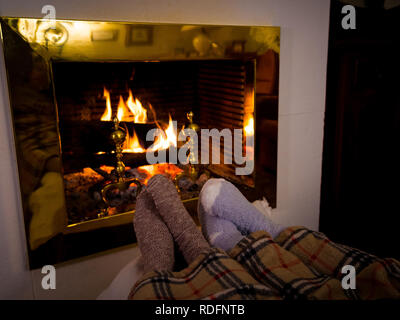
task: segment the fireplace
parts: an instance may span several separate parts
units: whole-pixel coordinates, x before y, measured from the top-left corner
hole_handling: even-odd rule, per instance
[[[120,121],[126,128],[126,136],[123,146],[123,159],[126,166],[126,176],[138,178],[143,186],[154,173],[164,173],[174,180],[185,171],[185,167],[172,164],[147,164],[146,151],[150,149],[168,148],[173,145],[180,128],[190,125],[187,116],[191,111],[193,115],[192,120],[201,128],[231,129],[244,127],[246,102],[253,109],[254,98],[251,93],[254,88],[254,61],[229,60],[181,61],[119,62],[53,62],[52,67],[58,112],[60,136],[67,208],[69,225],[101,217],[123,213],[133,210],[138,185],[134,185],[125,193],[116,192],[105,213],[106,205],[99,194],[106,181],[112,181],[113,167],[115,160],[114,148],[109,138],[113,128],[112,115],[118,115]],[[201,174],[193,181],[184,177],[176,183],[184,201],[196,198],[201,187],[213,173],[229,178],[250,187],[254,186],[254,175],[238,177],[234,173],[234,165],[221,164],[213,167],[207,166],[208,174]],[[146,139],[147,130],[158,127],[165,128],[166,137],[152,146]],[[176,120],[176,132],[172,132],[172,120]]]
[[[22,197],[31,269],[47,263],[55,263],[135,242],[132,224],[136,196],[153,174],[164,174],[174,182],[186,206],[195,219],[198,194],[206,181],[213,177],[222,177],[231,181],[252,201],[266,196],[271,205],[275,206],[276,190],[276,157],[279,54],[279,27],[198,26],[71,21],[53,21],[17,18],[2,18],[2,31],[12,110]],[[193,142],[193,137],[186,137],[186,128],[196,132],[200,146],[207,145],[210,151],[206,158],[200,151],[196,156],[197,161],[191,162],[194,153],[184,153],[189,163],[174,161],[174,153],[179,154],[186,144]],[[236,174],[244,163],[237,163],[233,154],[238,148],[244,159],[255,162],[249,174]],[[204,130],[226,133],[217,145]],[[242,131],[239,148],[230,141],[229,134],[235,139],[234,130]],[[149,153],[158,156],[165,154],[166,158],[158,163],[149,163]],[[148,132],[157,129],[160,134],[149,141]],[[123,140],[114,138],[123,132]],[[219,161],[214,161],[213,154],[218,154]]]

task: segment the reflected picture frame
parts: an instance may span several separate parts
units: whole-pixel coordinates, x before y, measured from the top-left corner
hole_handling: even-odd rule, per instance
[[[153,41],[153,28],[154,27],[150,26],[127,25],[126,40],[126,46],[141,45],[145,46],[146,45],[152,45]]]
[[[119,30],[103,30],[99,29],[101,30],[95,30],[91,31],[91,41],[116,41],[118,38]]]

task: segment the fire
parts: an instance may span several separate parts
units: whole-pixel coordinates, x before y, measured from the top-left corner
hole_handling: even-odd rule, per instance
[[[150,149],[146,150],[140,144],[139,140],[135,131],[133,132],[133,136],[130,136],[128,131],[123,148],[123,152],[138,153],[142,153],[148,151],[154,151],[167,149],[171,146],[177,146],[177,135],[170,114],[169,117],[169,124],[166,130],[163,130],[159,124],[156,118],[155,112],[149,103],[149,107],[153,115],[155,124],[162,131],[161,135],[157,136],[153,145]],[[119,121],[138,123],[148,123],[147,110],[142,105],[139,99],[134,97],[131,90],[129,90],[129,96],[126,103],[120,94],[117,112],[117,117]],[[106,100],[106,108],[101,118],[101,121],[112,121],[112,111],[110,93],[105,87],[103,96]]]
[[[101,165],[100,168],[102,170],[109,174],[111,174],[111,173],[114,169],[114,167],[103,165]]]
[[[147,151],[145,149],[141,147],[139,140],[135,131],[134,129],[133,133],[133,137],[130,136],[128,131],[128,133],[124,144],[123,152],[136,153],[142,153]]]
[[[247,122],[244,126],[244,130],[245,136],[253,136],[254,134],[254,119],[252,116],[248,118]]]
[[[123,121],[130,122],[132,121],[134,117],[126,105],[121,95],[120,96],[117,113],[117,117],[119,121]]]
[[[124,121],[138,123],[147,123],[147,111],[142,105],[139,99],[133,97],[131,89],[129,91],[129,96],[126,103],[120,94],[120,97],[117,112],[117,117],[120,121]],[[112,109],[111,104],[110,93],[105,87],[103,96],[106,100],[106,109],[101,117],[101,121],[112,121]]]
[[[126,103],[128,107],[134,116],[134,123],[147,123],[147,110],[143,108],[141,103],[137,98],[133,99],[132,92],[133,91],[129,90],[129,95],[128,99]]]
[[[245,122],[244,129],[244,133],[245,137],[249,137],[254,136],[254,119],[252,115],[250,115]],[[254,146],[247,145],[247,141],[246,144],[246,146],[244,146],[244,150],[248,156],[250,158],[248,159],[254,160]]]
[[[110,98],[110,94],[108,90],[104,87],[104,91],[103,96],[106,100],[106,109],[103,114],[101,118],[101,121],[111,121],[112,117],[112,111]]]
[[[153,176],[157,174],[163,174],[169,177],[173,180],[177,175],[183,172],[183,170],[173,164],[167,163],[159,163],[157,164],[140,166],[137,169],[140,173],[145,175],[145,178],[139,178],[141,183],[146,185],[149,179]],[[103,165],[99,167],[101,170],[107,172],[105,173],[111,174],[115,167]],[[89,168],[85,168],[83,173],[87,174],[93,170]],[[129,170],[131,167],[125,167]]]
[[[157,164],[141,166],[137,168],[139,172],[143,172],[146,173],[146,178],[144,178],[141,182],[146,185],[149,179],[153,176],[157,174],[165,174],[169,176],[172,180],[179,174],[184,171],[175,165],[167,163],[160,163],[158,164]]]
[[[147,150],[152,151],[168,149],[171,145],[176,147],[177,145],[177,136],[173,124],[171,116],[169,114],[169,124],[166,130],[164,131],[156,137],[154,143],[150,149]]]

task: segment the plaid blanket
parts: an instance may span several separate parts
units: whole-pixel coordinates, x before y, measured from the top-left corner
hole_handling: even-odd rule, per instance
[[[382,259],[356,249],[334,243],[321,233],[309,230],[303,227],[292,227],[284,230],[276,239],[272,239],[268,233],[261,231],[253,233],[243,239],[228,253],[215,248],[206,253],[201,254],[190,266],[180,272],[150,272],[137,282],[129,295],[129,299],[267,299],[271,300],[288,299],[380,299],[385,298],[400,299],[400,263],[394,259]],[[346,289],[342,288],[342,268],[346,265],[354,266],[356,273],[356,289]]]

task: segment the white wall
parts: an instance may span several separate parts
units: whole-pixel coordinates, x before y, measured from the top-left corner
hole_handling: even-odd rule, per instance
[[[0,16],[41,17],[41,7],[47,3],[56,6],[57,18],[153,22],[253,25],[272,25],[281,27],[281,53],[278,152],[278,188],[276,217],[281,222],[289,225],[302,225],[318,229],[325,93],[329,16],[329,0],[206,0],[200,1],[162,0],[91,0],[87,1],[37,0],[3,0],[0,4]],[[62,271],[57,279],[58,288],[54,294],[41,292],[39,272],[28,272],[21,209],[19,203],[18,181],[16,173],[14,146],[12,142],[8,100],[5,81],[3,56],[0,61],[0,168],[1,172],[0,187],[0,284],[0,298],[58,298],[62,297],[87,298],[95,297],[117,272],[136,253],[135,248],[126,248],[115,253],[104,254],[75,262],[63,264]],[[88,268],[99,264],[102,268]]]
[[[0,178],[0,281],[1,285],[0,294],[0,298],[32,298],[33,294],[31,280],[31,274],[26,270],[28,265],[23,222],[22,215],[16,165],[16,159],[15,150],[12,137],[10,122],[9,104],[3,55],[4,54],[0,54]],[[2,51],[2,46],[0,41],[0,48]]]

